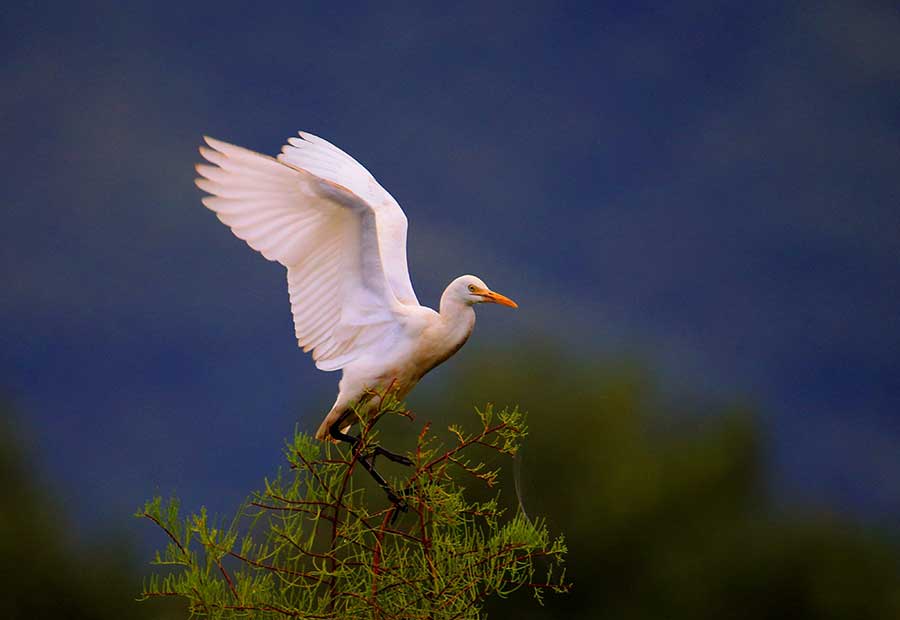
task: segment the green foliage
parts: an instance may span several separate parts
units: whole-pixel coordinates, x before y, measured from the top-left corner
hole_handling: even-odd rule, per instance
[[[496,411],[490,405],[477,412],[481,427],[474,433],[452,426],[453,444],[445,448],[430,432],[427,423],[418,437],[407,477],[393,480],[393,489],[402,489],[403,510],[358,483],[354,474],[376,443],[375,423],[383,414],[408,414],[390,394],[374,396],[380,399],[378,411],[370,417],[360,407],[361,441],[353,450],[323,443],[297,432],[285,451],[290,468],[265,484],[227,525],[210,520],[205,510],[185,518],[180,517],[178,500],[152,499],[137,514],[162,528],[170,542],[154,563],[166,569],[146,582],[143,597],[175,596],[187,599],[191,613],[218,618],[274,616],[326,619],[457,619],[480,618],[484,598],[495,594],[505,596],[527,585],[540,600],[542,590],[565,591],[562,563],[567,548],[562,537],[552,539],[543,521],[532,521],[519,512],[507,518],[494,496],[475,502],[465,496],[462,479],[477,481],[488,488],[495,485],[499,472],[471,455],[475,448],[513,457],[526,433],[525,418],[517,409]]]
[[[566,559],[567,576],[577,585],[568,596],[549,597],[541,608],[517,593],[509,600],[488,602],[485,608],[490,617],[526,620],[628,618],[632,620],[749,618],[789,618],[797,620],[900,618],[900,551],[896,529],[884,531],[802,503],[801,494],[784,494],[776,504],[771,489],[772,464],[764,418],[747,407],[705,395],[690,397],[683,389],[660,385],[658,375],[622,356],[604,363],[596,358],[577,359],[552,347],[517,348],[505,353],[493,349],[479,356],[477,344],[445,372],[446,384],[427,382],[413,394],[412,407],[442,420],[455,421],[469,394],[490,393],[497,403],[516,402],[529,411],[529,439],[516,458],[520,496],[526,512],[545,515],[551,531],[565,531],[570,549]],[[499,485],[513,485],[508,469],[503,470]]]

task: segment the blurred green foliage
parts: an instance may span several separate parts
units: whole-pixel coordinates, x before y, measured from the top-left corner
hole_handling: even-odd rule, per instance
[[[546,517],[552,531],[564,532],[569,542],[568,577],[575,585],[569,595],[549,598],[544,609],[535,609],[528,600],[494,601],[488,616],[496,618],[542,619],[557,618],[701,619],[746,618],[837,619],[900,618],[900,549],[889,536],[806,507],[777,507],[767,494],[762,419],[746,406],[690,399],[659,386],[648,369],[628,360],[602,364],[594,360],[578,360],[547,347],[537,346],[526,349],[466,352],[464,364],[449,364],[440,383],[414,393],[410,403],[420,422],[433,421],[436,426],[454,421],[473,404],[472,400],[489,394],[498,406],[515,403],[529,413],[530,432],[520,456],[517,484],[525,511]]]
[[[125,539],[113,534],[91,546],[77,540],[64,511],[50,496],[29,465],[30,456],[22,449],[23,437],[15,429],[16,418],[8,404],[0,403],[0,555],[0,564],[3,568],[0,583],[0,619],[9,620],[64,619],[68,620],[93,619],[163,619],[184,617],[183,604],[168,601],[152,607],[141,607],[136,602],[141,580],[131,547]]]

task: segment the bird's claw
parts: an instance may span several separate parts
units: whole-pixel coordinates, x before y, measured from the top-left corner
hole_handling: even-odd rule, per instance
[[[399,517],[401,513],[406,513],[409,509],[407,502],[392,491],[388,491],[388,498],[394,506],[394,509],[390,519],[390,524],[393,525]]]
[[[408,512],[408,505],[406,501],[391,490],[387,490],[387,495],[389,500],[395,507],[399,512]]]
[[[394,454],[389,456],[385,455],[388,459],[396,463],[409,467],[413,466],[414,462],[409,458],[405,456],[401,455]]]

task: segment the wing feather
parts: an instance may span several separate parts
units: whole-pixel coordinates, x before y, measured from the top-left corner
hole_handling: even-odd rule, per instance
[[[265,256],[286,266],[290,302],[299,346],[312,353],[318,367],[324,370],[338,370],[366,352],[366,348],[393,334],[404,318],[403,303],[409,303],[411,286],[401,302],[393,287],[395,264],[389,269],[384,257],[398,255],[395,246],[385,252],[386,243],[395,244],[397,235],[385,242],[379,237],[395,224],[381,203],[372,203],[379,197],[366,182],[380,188],[360,164],[329,143],[301,134],[305,150],[301,161],[287,157],[271,158],[209,137],[199,151],[209,164],[197,164],[197,186],[209,194],[201,201],[240,238]],[[405,268],[405,216],[401,251]]]
[[[384,272],[395,297],[403,304],[415,305],[419,304],[410,280],[406,254],[407,218],[396,201],[357,160],[328,141],[307,132],[300,132],[298,137],[289,138],[277,159],[346,188],[369,204],[375,216],[378,231],[377,236]]]

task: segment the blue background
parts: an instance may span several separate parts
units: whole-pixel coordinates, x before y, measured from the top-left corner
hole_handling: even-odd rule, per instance
[[[229,508],[280,464],[279,445],[296,424],[313,431],[332,402],[338,375],[318,372],[294,343],[283,270],[250,251],[201,206],[191,179],[202,133],[272,154],[300,128],[324,136],[357,157],[401,203],[410,219],[409,263],[421,302],[434,307],[445,284],[461,273],[475,273],[522,305],[518,312],[482,307],[474,340],[459,356],[489,355],[494,348],[540,338],[587,355],[637,354],[650,362],[673,391],[747,399],[765,413],[770,481],[777,495],[887,524],[900,515],[900,27],[900,12],[890,3],[693,3],[662,7],[632,3],[500,3],[448,5],[253,3],[19,3],[4,10],[0,153],[2,176],[0,384],[21,413],[17,421],[36,470],[85,532],[108,524],[137,529],[125,516],[156,490]],[[422,389],[448,389],[437,370]]]

